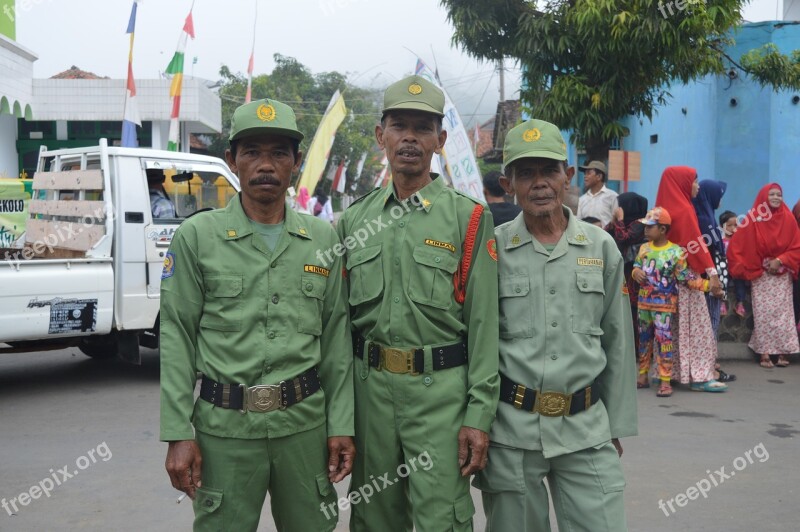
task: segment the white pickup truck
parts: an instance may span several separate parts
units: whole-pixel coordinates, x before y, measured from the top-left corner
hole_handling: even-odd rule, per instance
[[[160,278],[166,253],[173,234],[182,220],[198,211],[224,207],[239,188],[239,181],[222,160],[208,156],[143,149],[108,147],[106,140],[101,138],[99,146],[51,151],[41,147],[25,231],[13,247],[0,249],[0,353],[45,350],[75,346],[91,357],[101,358],[119,355],[129,362],[140,363],[139,346],[158,348]],[[150,194],[146,174],[147,169],[162,169],[166,179],[162,191],[175,207],[175,218],[154,218],[151,212]]]

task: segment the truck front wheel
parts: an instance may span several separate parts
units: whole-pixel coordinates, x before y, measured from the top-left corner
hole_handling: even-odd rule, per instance
[[[105,359],[114,358],[117,354],[119,350],[118,340],[116,335],[111,334],[109,335],[83,338],[79,346],[80,351],[90,357],[97,359]]]

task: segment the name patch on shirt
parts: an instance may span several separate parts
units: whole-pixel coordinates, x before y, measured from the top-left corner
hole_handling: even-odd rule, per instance
[[[590,266],[603,267],[604,263],[603,259],[595,258],[590,258],[580,257],[576,259],[579,266]]]
[[[319,266],[313,265],[304,265],[304,272],[310,273],[314,273],[326,277],[328,277],[330,273],[330,270]]]
[[[450,243],[429,239],[425,239],[424,242],[427,245],[439,248],[447,249],[453,253],[455,253],[456,249],[454,245]]]

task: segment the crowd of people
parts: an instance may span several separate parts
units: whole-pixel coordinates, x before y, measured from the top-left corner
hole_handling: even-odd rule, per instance
[[[791,211],[784,202],[780,185],[772,182],[761,189],[747,214],[741,216],[727,209],[717,217],[728,183],[716,180],[698,180],[696,169],[681,166],[669,167],[663,171],[654,207],[648,210],[648,199],[634,192],[617,193],[606,186],[607,170],[602,162],[592,161],[578,168],[585,173],[584,194],[580,196],[576,215],[581,221],[604,228],[615,240],[624,262],[625,291],[630,301],[639,371],[637,387],[646,388],[658,384],[657,395],[665,398],[672,394],[672,383],[679,382],[696,391],[725,392],[736,376],[721,369],[716,359],[720,320],[731,312],[744,319],[749,290],[754,326],[749,345],[764,368],[785,367],[790,364],[788,355],[800,352],[797,317],[800,300],[797,279],[800,266],[800,200]],[[498,202],[497,183],[507,179],[501,175],[489,174],[485,179],[484,193]]]

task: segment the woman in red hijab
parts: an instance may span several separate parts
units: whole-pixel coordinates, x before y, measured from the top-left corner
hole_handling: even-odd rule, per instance
[[[754,328],[749,345],[752,350],[760,355],[760,366],[767,368],[774,367],[769,354],[778,354],[776,365],[782,367],[790,365],[785,355],[800,352],[792,301],[792,278],[797,279],[800,268],[800,230],[793,214],[783,201],[782,190],[778,184],[770,183],[760,190],[751,211],[751,216],[759,216],[746,225],[742,224],[732,238],[728,250],[729,268],[733,276],[752,281],[751,294],[754,318]]]
[[[678,355],[673,362],[673,376],[682,383],[689,384],[692,390],[710,392],[723,392],[727,390],[727,385],[714,379],[714,373],[717,354],[717,346],[705,297],[702,292],[690,289],[681,284],[678,288],[678,319],[673,323]],[[684,166],[673,166],[665,169],[660,182],[655,205],[663,207],[671,214],[672,222],[667,235],[670,241],[686,250],[687,262],[694,275],[698,277],[705,274],[709,280],[709,291],[716,297],[722,297],[723,293],[712,257],[703,238],[692,199],[698,194],[699,186],[696,169]]]

